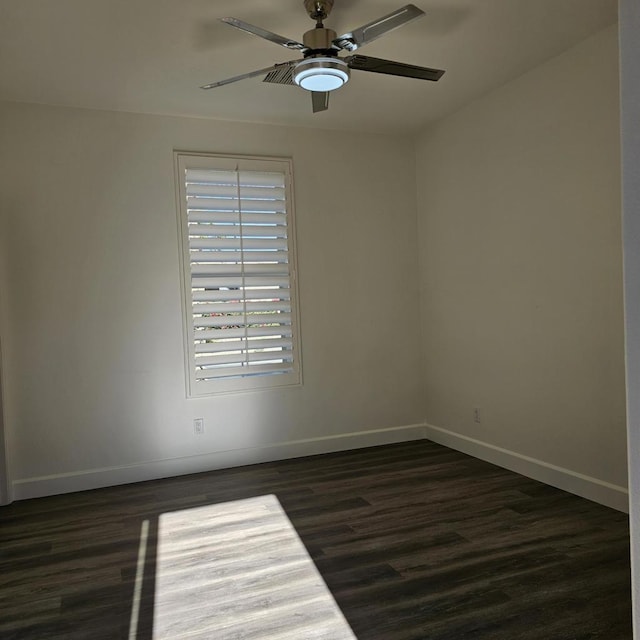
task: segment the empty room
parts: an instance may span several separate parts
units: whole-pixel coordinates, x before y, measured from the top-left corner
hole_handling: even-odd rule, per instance
[[[640,262],[639,11],[636,0],[426,0],[403,6],[387,0],[302,1],[0,0],[0,637],[10,639],[113,639],[544,640],[640,639],[634,604],[637,516],[633,499],[640,490]]]

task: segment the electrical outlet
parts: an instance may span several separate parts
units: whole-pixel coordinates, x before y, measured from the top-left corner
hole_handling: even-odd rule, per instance
[[[475,423],[480,424],[481,422],[480,409],[481,408],[477,407],[473,409],[473,419]]]
[[[205,431],[204,419],[202,418],[194,418],[193,423],[194,431],[195,435],[203,435]]]

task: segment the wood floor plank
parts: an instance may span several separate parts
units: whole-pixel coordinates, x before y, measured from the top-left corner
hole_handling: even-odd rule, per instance
[[[0,508],[0,637],[4,640],[130,640],[131,612],[137,613],[136,640],[156,640],[161,603],[157,601],[160,546],[167,514],[185,526],[181,514],[198,513],[198,508],[273,495],[277,499],[359,640],[632,640],[628,516],[424,440],[257,465],[20,502]],[[197,580],[210,580],[214,564],[208,565],[199,550],[204,544],[217,563],[216,598],[231,608],[251,599],[252,578],[250,572],[271,569],[275,575],[288,564],[272,538],[257,535],[259,521],[248,521],[244,535],[236,522],[233,537],[223,524],[193,521],[186,529],[173,531],[180,553],[162,557],[175,569],[175,594],[186,612],[170,623],[183,631],[197,620],[203,638],[212,637],[218,621]],[[323,613],[306,603],[304,590],[294,588],[265,615],[263,627],[236,618],[233,629],[238,638],[268,639],[292,630],[283,616],[304,606],[295,640],[311,639],[321,629]],[[139,579],[141,523],[148,522],[148,538]],[[255,534],[239,559],[236,535],[250,536]],[[233,567],[245,568],[226,584],[223,575]],[[267,565],[258,551],[272,545]]]

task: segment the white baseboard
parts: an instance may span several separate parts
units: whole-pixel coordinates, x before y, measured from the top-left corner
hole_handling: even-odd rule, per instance
[[[83,470],[75,472],[13,480],[12,485],[14,501],[118,485],[265,462],[408,441],[424,438],[424,425],[420,424],[365,431],[274,444],[257,447],[215,452],[194,456],[150,461],[132,465]]]
[[[629,511],[629,498],[627,488],[613,484],[557,466],[444,429],[430,425],[425,425],[424,432],[427,439],[486,461],[533,479],[626,513]]]
[[[508,450],[431,425],[418,424],[286,442],[249,448],[215,452],[194,456],[149,461],[131,465],[82,470],[68,473],[14,480],[11,485],[14,501],[118,485],[252,464],[421,439],[427,439],[577,495],[624,512],[628,512],[628,492],[626,488],[612,484]]]

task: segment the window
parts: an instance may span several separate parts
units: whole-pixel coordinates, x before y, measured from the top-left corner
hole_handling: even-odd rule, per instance
[[[176,153],[182,256],[183,293],[189,396],[199,396],[213,393],[298,384],[301,378],[297,310],[291,161],[286,159],[269,159]]]

